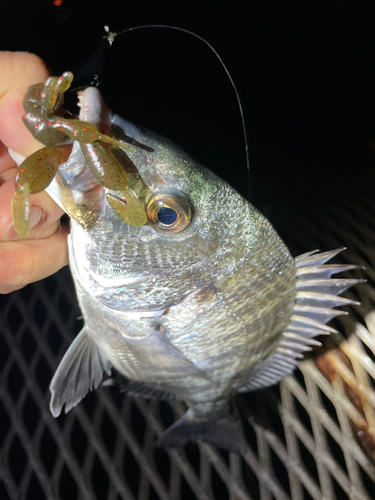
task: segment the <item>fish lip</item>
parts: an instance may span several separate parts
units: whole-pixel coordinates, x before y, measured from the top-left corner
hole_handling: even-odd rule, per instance
[[[153,278],[160,275],[153,275],[133,276],[113,278],[109,278],[91,273],[92,278],[104,289],[120,288],[120,287],[143,282]]]
[[[74,275],[78,277],[81,283],[88,283],[93,282],[93,289],[92,293],[96,296],[101,295],[102,292],[95,293],[96,284],[104,290],[108,290],[143,282],[158,277],[162,276],[162,273],[136,276],[123,276],[115,278],[103,276],[96,273],[77,263],[77,255],[73,248],[72,233],[68,237],[69,256],[70,266]]]

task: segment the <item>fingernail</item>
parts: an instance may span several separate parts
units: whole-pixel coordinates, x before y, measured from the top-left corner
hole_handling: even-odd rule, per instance
[[[18,235],[14,228],[12,221],[7,228],[5,230],[3,234],[3,240],[6,241],[12,240],[18,236]]]
[[[15,162],[18,166],[25,160],[25,157],[22,155],[14,151],[9,148],[8,147],[8,152],[11,157]]]
[[[41,208],[37,206],[32,206],[30,210],[29,220],[29,224],[30,230],[36,227],[42,219],[43,215],[43,212]]]

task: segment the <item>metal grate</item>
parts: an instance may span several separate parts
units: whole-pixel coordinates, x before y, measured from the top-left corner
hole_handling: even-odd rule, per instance
[[[374,498],[375,484],[375,220],[370,182],[351,178],[349,183],[343,180],[334,192],[320,192],[320,213],[310,198],[299,197],[288,203],[277,199],[269,216],[296,254],[319,246],[323,250],[339,247],[345,242],[348,249],[342,256],[347,262],[363,264],[367,269],[354,274],[369,280],[351,293],[363,303],[333,325],[341,332],[326,340],[324,349],[302,363],[296,373],[274,388],[236,397],[235,403],[250,446],[243,456],[222,452],[206,444],[166,451],[154,447],[155,437],[185,411],[181,404],[135,399],[122,395],[113,388],[101,387],[70,412],[56,420],[50,415],[48,385],[58,363],[73,337],[82,326],[69,273],[66,268],[52,277],[9,296],[0,296],[1,319],[0,354],[1,379],[0,390],[0,499],[29,499],[184,500],[195,499],[264,500],[343,499],[364,500]],[[291,192],[298,192],[298,185],[291,185]]]

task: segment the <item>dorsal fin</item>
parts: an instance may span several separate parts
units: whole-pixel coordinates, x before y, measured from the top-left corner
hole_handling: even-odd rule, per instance
[[[290,321],[275,352],[248,381],[246,385],[241,388],[239,392],[251,391],[275,384],[294,371],[299,359],[303,358],[303,353],[310,350],[321,343],[312,338],[318,335],[326,335],[336,331],[325,324],[333,318],[341,314],[348,314],[344,311],[336,311],[330,308],[340,305],[357,304],[357,302],[336,296],[351,286],[362,282],[364,280],[346,279],[327,279],[333,274],[358,268],[357,266],[349,265],[324,265],[328,260],[344,249],[339,249],[322,253],[309,252],[300,256],[295,259],[296,267],[296,300]]]

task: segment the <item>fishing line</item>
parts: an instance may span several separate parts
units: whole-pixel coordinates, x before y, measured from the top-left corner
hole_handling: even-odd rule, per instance
[[[250,200],[251,196],[250,169],[250,165],[249,148],[247,139],[246,126],[241,99],[235,83],[227,67],[219,54],[216,50],[206,39],[195,33],[186,29],[174,26],[154,24],[150,25],[144,25],[128,28],[118,33],[111,32],[107,25],[104,28],[108,34],[104,36],[98,51],[103,50],[102,45],[105,39],[109,45],[103,49],[105,50],[110,48],[114,42],[115,38],[126,33],[143,29],[153,29],[155,28],[168,29],[185,33],[192,36],[201,41],[212,51],[222,66],[234,90],[239,108],[243,132],[243,137],[244,141],[246,162],[248,187],[248,199]]]

